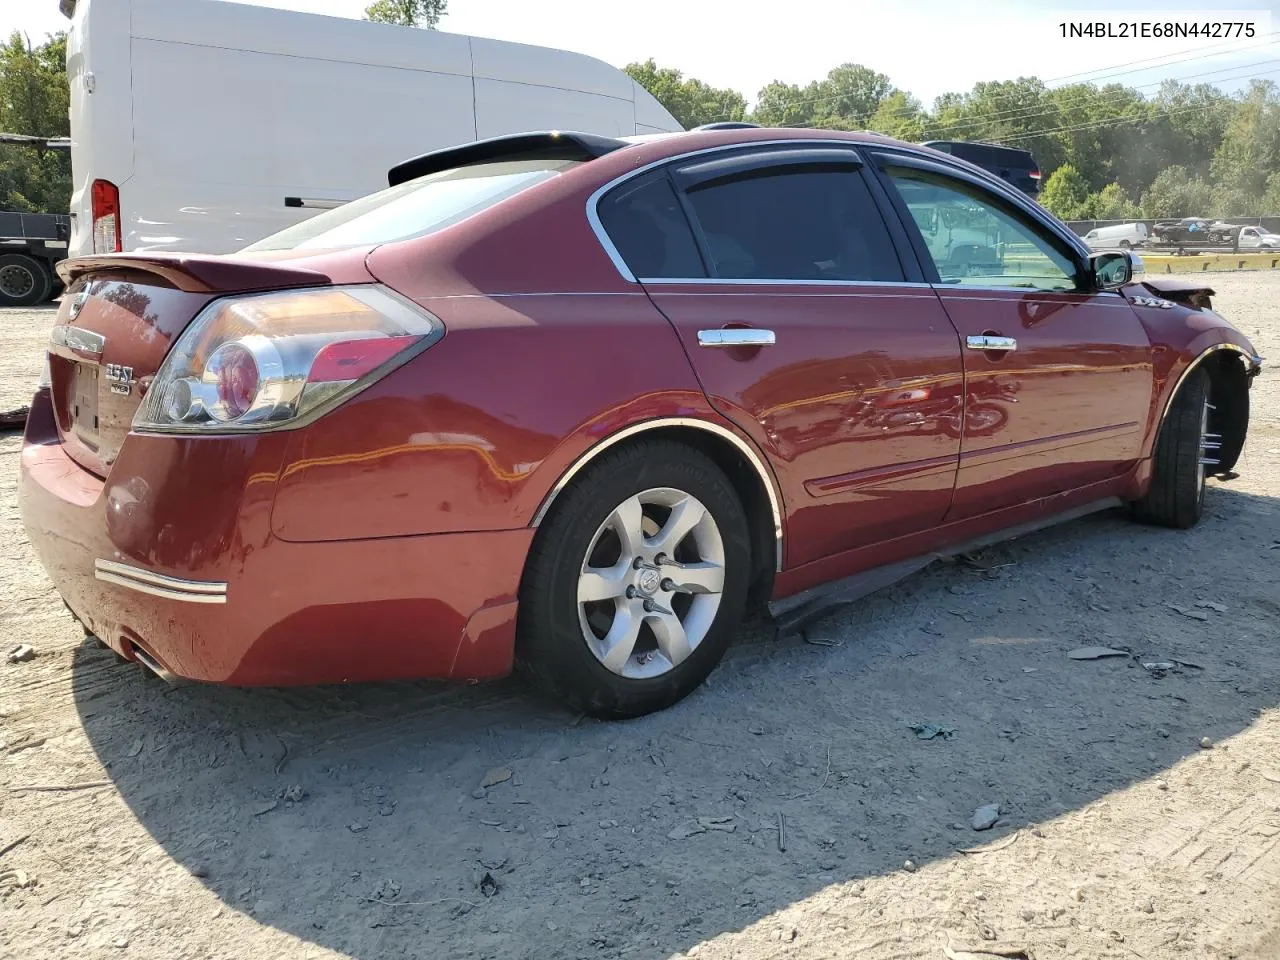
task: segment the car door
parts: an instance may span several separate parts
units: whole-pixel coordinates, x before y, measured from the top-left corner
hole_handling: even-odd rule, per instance
[[[947,520],[956,520],[1106,480],[1130,468],[1141,455],[1143,433],[1152,402],[1153,379],[1150,342],[1131,305],[1119,291],[1095,291],[1088,263],[1042,214],[962,171],[905,154],[877,154],[877,164],[945,309],[965,345],[965,418],[956,492]]]
[[[881,188],[861,171],[863,160],[851,144],[810,143],[772,145],[695,155],[623,184],[600,204],[600,218],[632,270],[678,334],[712,405],[749,435],[771,460],[787,507],[787,567],[936,525],[950,506],[960,445],[962,371],[958,335],[914,262],[909,273],[897,254],[907,235],[895,221],[896,241],[872,194]]]

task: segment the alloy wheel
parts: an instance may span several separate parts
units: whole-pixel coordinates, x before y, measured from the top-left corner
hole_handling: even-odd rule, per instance
[[[710,511],[697,498],[680,490],[665,487],[645,490],[618,504],[596,531],[581,565],[577,586],[577,610],[584,641],[598,661],[611,672],[631,680],[660,677],[684,662],[707,636],[720,606],[725,582],[725,549],[721,533]]]

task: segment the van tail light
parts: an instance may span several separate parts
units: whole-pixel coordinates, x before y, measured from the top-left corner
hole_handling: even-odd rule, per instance
[[[157,372],[133,421],[134,430],[155,433],[214,433],[264,431],[304,426],[371,385],[442,338],[445,329],[438,319],[379,285],[294,290],[221,299],[210,303],[185,330]]]
[[[92,182],[91,192],[93,252],[97,254],[122,251],[120,204],[118,187],[109,181],[99,179]]]
[[[1028,172],[1031,179],[1037,180],[1037,181],[1041,179],[1041,172],[1037,169],[1033,169]]]

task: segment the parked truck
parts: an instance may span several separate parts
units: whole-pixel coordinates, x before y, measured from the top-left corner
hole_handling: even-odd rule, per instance
[[[0,212],[0,306],[14,307],[31,306],[51,299],[62,287],[54,269],[55,265],[67,256],[70,222],[68,215],[10,212]]]
[[[563,50],[212,0],[61,0],[61,11],[70,18],[67,55],[73,180],[71,250],[73,256],[115,251],[231,252],[312,215],[387,186],[386,171],[405,159],[462,142],[534,130],[570,130],[616,137],[681,130],[680,125],[652,96],[623,72],[597,59]]]

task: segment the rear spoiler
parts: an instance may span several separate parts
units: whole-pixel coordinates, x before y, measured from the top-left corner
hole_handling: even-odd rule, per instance
[[[425,154],[405,161],[391,168],[388,173],[389,186],[395,186],[413,179],[442,171],[484,162],[542,159],[556,159],[590,161],[628,145],[625,141],[614,138],[575,132],[546,131],[510,135],[477,141]]]
[[[176,289],[193,293],[246,292],[296,286],[318,286],[331,284],[331,278],[323,273],[279,263],[222,256],[153,253],[149,254],[108,254],[66,259],[57,264],[57,272],[67,286],[83,276],[98,273],[141,272],[163,280]]]

